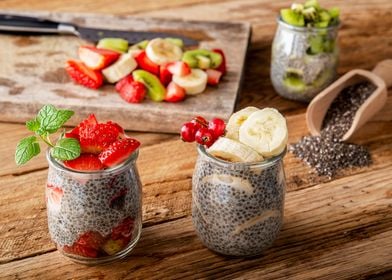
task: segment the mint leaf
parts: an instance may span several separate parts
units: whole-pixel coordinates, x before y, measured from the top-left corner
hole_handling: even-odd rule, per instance
[[[45,132],[52,133],[56,132],[66,121],[70,119],[70,118],[74,113],[73,111],[67,110],[60,110],[56,109],[53,105],[46,105],[39,111],[37,119],[39,120],[40,124],[40,129],[36,132],[41,135]]]
[[[25,163],[35,156],[39,154],[40,152],[40,147],[37,141],[37,140],[36,136],[30,136],[21,140],[17,145],[15,155],[15,161],[17,165],[21,165]]]
[[[73,138],[63,138],[59,140],[58,140],[55,146],[51,149],[51,153],[54,158],[56,158],[60,160],[71,160],[76,158],[80,156],[81,150],[80,145],[78,140]]]
[[[35,119],[30,120],[26,122],[26,126],[29,130],[34,132],[38,130],[39,130],[40,126],[40,122],[35,118]]]

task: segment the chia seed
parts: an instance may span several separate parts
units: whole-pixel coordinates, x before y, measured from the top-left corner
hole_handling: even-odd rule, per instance
[[[298,143],[289,145],[289,151],[299,158],[306,162],[310,167],[314,168],[318,175],[330,178],[334,177],[339,170],[352,167],[361,167],[371,165],[371,157],[367,148],[363,146],[355,144],[341,142],[342,136],[349,130],[357,110],[375,90],[376,86],[368,82],[362,82],[345,88],[336,98],[332,103],[325,116],[320,134],[320,136],[304,136]]]

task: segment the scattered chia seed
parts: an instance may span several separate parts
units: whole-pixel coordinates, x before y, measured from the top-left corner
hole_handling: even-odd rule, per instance
[[[371,165],[371,157],[367,147],[349,143],[340,142],[341,138],[350,128],[356,112],[365,101],[376,89],[375,85],[368,82],[363,82],[344,88],[333,102],[327,112],[322,124],[321,136],[304,136],[298,143],[289,145],[289,151],[299,158],[306,162],[309,166],[315,169],[318,175],[332,178],[341,169],[352,167],[361,167]]]

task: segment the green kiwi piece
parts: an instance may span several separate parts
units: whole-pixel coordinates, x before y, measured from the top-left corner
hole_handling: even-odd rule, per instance
[[[292,76],[288,76],[283,79],[283,84],[289,89],[298,92],[305,91],[307,86],[306,85],[300,77]]]
[[[149,42],[149,40],[144,40],[142,41],[141,41],[131,46],[130,49],[140,50],[144,50],[147,46]]]
[[[199,64],[200,56],[204,56],[210,60],[210,67],[213,68],[217,68],[222,62],[222,55],[218,53],[204,49],[197,49],[195,50],[191,50],[184,52],[182,59],[182,61],[186,62],[191,68],[198,68]]]
[[[158,102],[163,100],[165,98],[166,90],[165,88],[160,81],[156,76],[144,70],[136,70],[132,72],[132,75],[134,80],[142,83],[146,86],[147,92],[147,94],[151,100],[156,101]]]
[[[319,9],[321,8],[320,5],[317,0],[307,0],[304,5],[305,8],[314,7],[315,9]]]
[[[336,7],[333,7],[329,9],[328,12],[332,19],[338,19],[340,15],[340,9]]]
[[[324,41],[323,36],[311,36],[313,37],[309,37],[309,42],[310,46],[308,50],[307,49],[307,53],[313,55],[318,54],[324,52]]]
[[[120,52],[127,52],[128,48],[128,41],[124,39],[120,38],[104,38],[100,39],[97,45],[97,48],[100,48],[112,50]]]
[[[332,18],[329,13],[329,12],[325,10],[322,10],[319,12],[319,16],[320,22],[325,22],[329,23]]]
[[[305,26],[305,22],[304,17],[301,13],[298,13],[291,9],[281,9],[280,12],[281,17],[283,21],[291,25],[301,27]]]
[[[172,43],[175,45],[176,45],[181,48],[185,47],[184,46],[184,43],[182,39],[177,38],[173,38],[169,37],[168,38],[164,38],[164,40]]]
[[[315,22],[317,18],[317,10],[313,7],[308,7],[303,10],[302,13],[304,17],[307,22]]]

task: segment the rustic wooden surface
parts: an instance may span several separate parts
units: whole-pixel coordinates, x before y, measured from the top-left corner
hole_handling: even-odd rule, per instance
[[[113,85],[106,85],[98,90],[92,90],[76,84],[69,78],[64,68],[65,62],[71,58],[76,58],[79,45],[92,44],[74,36],[30,36],[0,35],[1,48],[0,54],[0,118],[4,121],[21,122],[33,118],[37,111],[46,103],[50,103],[58,107],[65,107],[75,111],[77,117],[71,119],[69,124],[76,125],[90,112],[100,112],[101,119],[109,119],[122,124],[124,128],[141,131],[156,132],[166,132],[176,133],[181,125],[197,113],[210,118],[217,116],[227,120],[233,111],[239,90],[250,34],[250,27],[249,23],[203,22],[163,19],[139,18],[121,15],[102,15],[70,13],[42,12],[27,12],[22,15],[40,17],[62,22],[70,22],[86,27],[113,29],[117,30],[156,31],[181,34],[200,41],[198,47],[207,49],[218,48],[223,49],[228,57],[228,72],[217,87],[209,87],[201,94],[188,98],[184,101],[179,103],[155,102],[148,99],[141,104],[130,104],[124,101],[116,92]]]
[[[47,171],[47,164],[42,155],[23,168],[16,168],[13,162],[13,149],[18,139],[28,134],[23,126],[6,122],[0,123],[0,157],[2,165],[0,172],[0,279],[392,279],[392,98],[390,94],[386,107],[354,137],[354,141],[368,146],[374,158],[371,167],[342,172],[332,181],[314,176],[305,165],[289,154],[284,158],[288,186],[286,199],[284,227],[275,245],[257,259],[227,258],[214,254],[202,245],[193,231],[190,215],[191,191],[191,177],[197,154],[193,146],[181,142],[176,135],[130,132],[144,143],[137,163],[144,186],[143,197],[144,230],[140,241],[131,256],[124,261],[107,266],[87,267],[70,262],[58,253],[49,239],[43,193]],[[90,12],[196,20],[246,21],[251,23],[253,34],[246,66],[244,84],[237,107],[241,108],[248,105],[276,107],[287,116],[291,143],[307,134],[304,115],[305,105],[280,98],[273,91],[269,78],[269,61],[271,42],[275,28],[275,16],[280,8],[289,5],[290,1],[246,0],[227,1],[175,0],[157,1],[113,1],[109,7],[104,0],[75,1],[45,0],[33,4],[20,0],[2,0],[0,9],[43,10],[61,12]],[[340,74],[355,68],[371,69],[379,60],[392,57],[392,2],[388,0],[366,1],[343,1],[321,1],[327,6],[341,5],[343,22],[339,35],[341,50]]]

